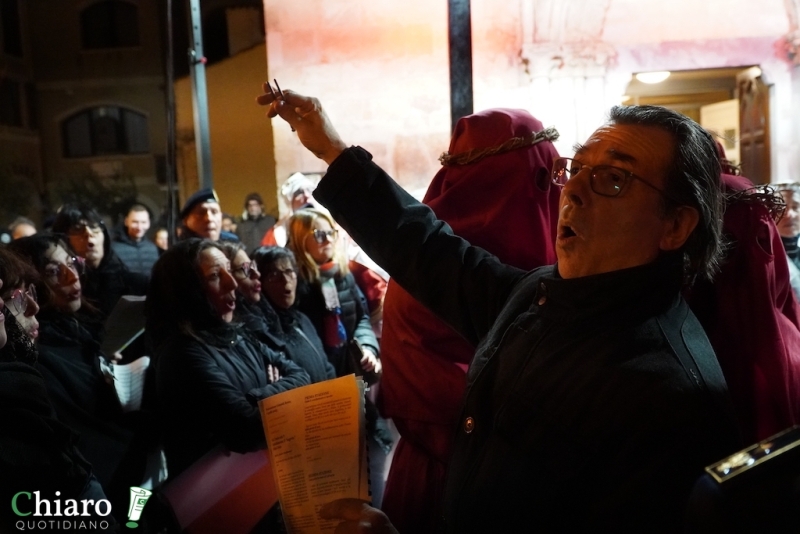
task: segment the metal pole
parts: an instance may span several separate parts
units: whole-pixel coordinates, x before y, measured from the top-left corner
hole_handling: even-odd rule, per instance
[[[473,90],[472,67],[470,0],[448,0],[449,28],[450,89],[451,99],[451,132],[455,127],[457,121],[462,117],[473,113]]]
[[[193,91],[193,102],[195,137],[195,143],[197,155],[198,176],[200,180],[201,188],[213,187],[211,159],[207,94],[205,71],[206,59],[203,52],[203,46],[201,16],[199,0],[190,0],[192,46],[189,50],[189,60]]]
[[[169,245],[173,244],[176,224],[176,191],[175,166],[176,146],[175,123],[174,69],[174,55],[173,16],[173,0],[167,0],[167,30],[166,47],[167,51],[166,66],[166,109],[168,137],[165,161],[165,168],[167,187],[167,226]]]

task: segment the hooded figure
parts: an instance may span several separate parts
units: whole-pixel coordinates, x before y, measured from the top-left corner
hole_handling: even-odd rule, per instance
[[[448,152],[442,155],[443,168],[436,174],[423,200],[439,218],[450,224],[456,234],[498,256],[503,262],[528,270],[555,262],[555,240],[560,189],[551,185],[550,174],[557,151],[551,142],[559,136],[554,129],[544,129],[542,123],[523,110],[493,109],[459,119]],[[381,347],[384,371],[379,392],[379,405],[384,416],[393,419],[401,436],[395,451],[385,490],[382,508],[400,532],[430,532],[436,529],[447,466],[465,385],[465,375],[476,349],[394,282],[390,282],[384,305],[384,321]]]
[[[280,220],[269,230],[264,234],[260,244],[264,246],[286,246],[288,238],[287,233],[287,226],[290,218],[295,211],[308,207],[315,207],[312,194],[319,180],[318,176],[316,179],[299,172],[295,172],[280,186],[280,197],[284,202],[284,212]]]
[[[790,426],[800,424],[800,310],[790,288],[788,266],[774,218],[777,207],[776,200],[770,191],[758,191],[747,178],[723,174],[722,183],[727,199],[722,229],[731,244],[720,270],[713,283],[697,282],[687,300],[707,334],[727,382],[745,443],[750,443],[762,440]]]

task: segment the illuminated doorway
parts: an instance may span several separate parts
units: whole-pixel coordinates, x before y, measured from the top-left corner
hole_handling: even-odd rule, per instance
[[[757,184],[770,183],[769,88],[763,81],[759,67],[742,67],[679,71],[674,71],[661,81],[650,83],[642,76],[634,76],[628,87],[623,101],[624,105],[660,105],[677,111],[693,119],[714,133],[725,149],[726,159],[741,168],[742,174]]]

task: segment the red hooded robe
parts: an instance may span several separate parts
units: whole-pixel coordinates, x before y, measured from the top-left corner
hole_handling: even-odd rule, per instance
[[[751,189],[754,185],[746,178],[722,174],[723,190],[728,197],[722,230],[731,243],[721,268],[713,283],[701,282],[693,288],[687,300],[703,326],[715,351],[730,391],[744,440],[749,443],[759,441],[800,422],[800,312],[789,283],[788,263],[780,236],[766,204],[753,195],[734,193]]]
[[[390,282],[384,305],[384,320],[381,354],[384,370],[379,392],[379,405],[384,416],[393,418],[401,436],[395,452],[385,490],[382,508],[400,532],[432,532],[438,520],[445,473],[465,385],[465,374],[476,348],[462,338],[395,283]],[[464,165],[446,165],[435,176],[423,200],[439,218],[450,224],[456,234],[498,256],[501,261],[525,269],[551,264],[556,260],[554,244],[557,224],[560,189],[550,183],[550,170],[558,153],[550,141],[545,140]],[[459,119],[451,141],[449,155],[458,155],[476,149],[499,146],[513,137],[525,137],[544,130],[542,124],[524,110],[493,109]]]

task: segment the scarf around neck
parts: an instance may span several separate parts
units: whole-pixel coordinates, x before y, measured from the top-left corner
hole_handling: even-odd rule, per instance
[[[323,318],[323,341],[326,347],[330,347],[337,348],[343,346],[347,340],[347,336],[346,331],[341,319],[342,312],[339,298],[338,289],[336,285],[336,278],[339,271],[339,267],[334,261],[330,261],[323,264],[319,265],[320,273],[320,287],[327,312]]]

